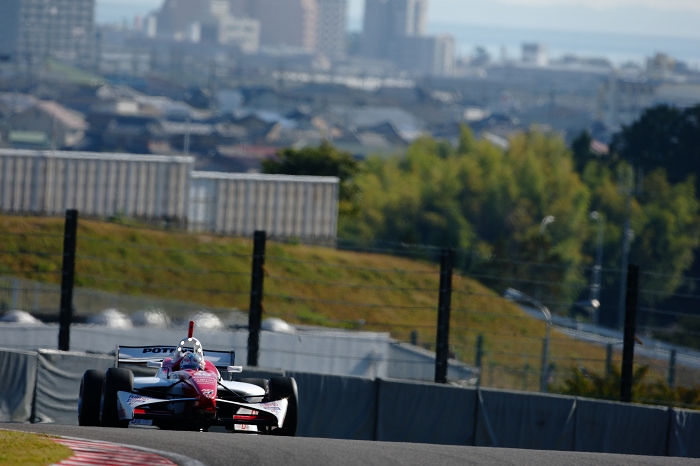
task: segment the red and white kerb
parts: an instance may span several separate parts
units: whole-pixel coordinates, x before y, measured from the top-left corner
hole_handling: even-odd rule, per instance
[[[60,438],[52,439],[74,451],[74,455],[56,464],[62,466],[83,466],[87,465],[104,466],[122,466],[120,465],[135,466],[145,465],[154,466],[176,466],[176,464],[168,459],[153,453],[141,451],[106,442],[79,440]]]

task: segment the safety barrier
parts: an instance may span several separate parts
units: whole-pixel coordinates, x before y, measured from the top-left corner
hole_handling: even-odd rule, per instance
[[[673,408],[619,403],[574,397],[470,388],[430,383],[287,371],[286,375],[295,377],[299,388],[299,436],[313,437],[519,448],[700,458],[700,412]],[[0,349],[0,421],[23,422],[55,422],[63,424],[77,424],[77,403],[80,380],[83,372],[91,368],[107,368],[115,363],[111,356],[51,351],[30,352]],[[283,375],[284,370],[252,368],[242,374],[248,377],[265,377]]]

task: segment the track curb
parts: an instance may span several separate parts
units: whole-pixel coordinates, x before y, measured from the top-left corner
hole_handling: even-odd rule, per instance
[[[174,465],[183,466],[205,466],[202,462],[186,456],[169,452],[132,445],[62,436],[51,439],[73,450],[74,455],[55,464],[57,466],[83,466],[94,465],[98,466],[129,465],[170,466]]]

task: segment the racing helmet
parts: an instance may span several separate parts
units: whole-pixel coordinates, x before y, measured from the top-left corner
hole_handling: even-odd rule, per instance
[[[205,365],[204,361],[201,355],[187,351],[184,355],[180,363],[180,367],[182,370],[189,369],[195,370],[204,369]]]

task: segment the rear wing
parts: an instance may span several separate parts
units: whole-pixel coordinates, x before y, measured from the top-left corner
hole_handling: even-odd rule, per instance
[[[116,367],[119,363],[140,364],[146,364],[149,362],[162,362],[165,358],[177,356],[177,346],[167,345],[159,346],[117,346],[116,357]],[[213,363],[217,368],[226,370],[230,366],[235,366],[235,350],[226,351],[204,350],[204,359]]]

